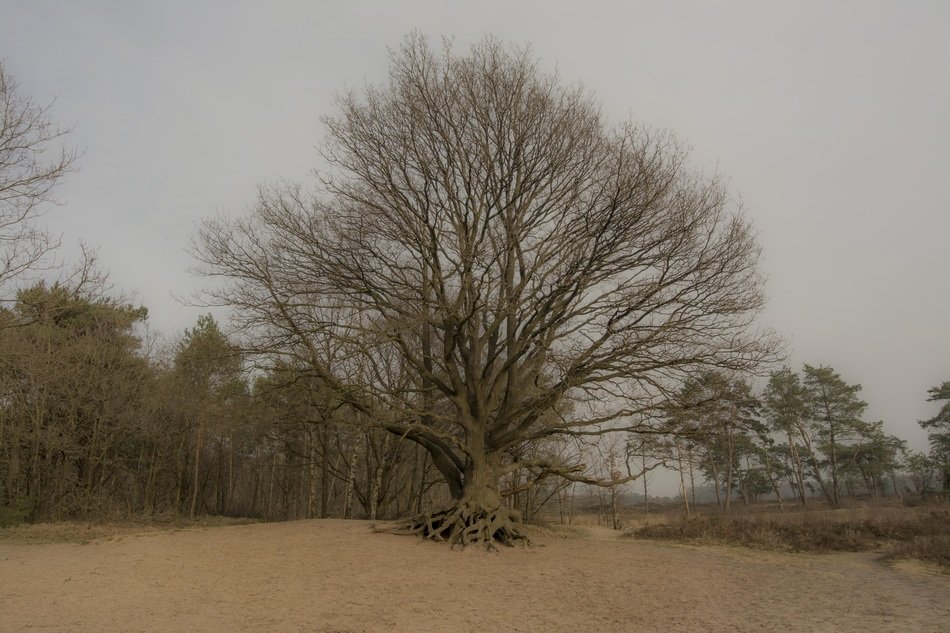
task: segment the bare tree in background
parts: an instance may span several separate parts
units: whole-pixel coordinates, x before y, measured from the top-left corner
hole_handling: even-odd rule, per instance
[[[57,240],[36,223],[45,203],[51,202],[51,191],[74,162],[75,153],[64,147],[57,147],[57,143],[68,131],[56,126],[48,116],[49,106],[36,105],[30,98],[19,93],[17,84],[0,61],[0,287],[28,271],[41,267],[51,250],[59,244]]]
[[[773,338],[751,326],[764,301],[757,266],[759,251],[748,225],[719,181],[690,172],[684,150],[671,135],[628,124],[609,130],[588,94],[540,71],[527,50],[516,50],[490,39],[475,45],[468,55],[433,51],[424,38],[412,35],[393,56],[388,85],[339,98],[340,115],[326,120],[328,139],[324,154],[332,168],[313,197],[290,185],[262,191],[250,218],[206,222],[194,248],[205,275],[224,278],[208,302],[230,306],[247,345],[267,359],[291,358],[333,389],[353,411],[354,422],[376,425],[424,446],[448,484],[455,503],[445,511],[414,520],[410,531],[455,544],[513,542],[525,537],[500,496],[498,480],[518,468],[591,482],[582,465],[517,450],[526,442],[633,429],[690,375],[713,368],[746,371],[774,354]]]

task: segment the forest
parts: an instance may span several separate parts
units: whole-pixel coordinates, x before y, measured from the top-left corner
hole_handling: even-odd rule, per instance
[[[274,520],[325,517],[384,519],[423,513],[444,505],[450,496],[428,453],[417,444],[361,421],[311,377],[291,367],[248,373],[249,362],[207,315],[168,349],[156,348],[144,335],[145,310],[66,285],[39,285],[20,291],[0,333],[3,408],[0,420],[0,517],[3,523],[84,518],[154,518],[208,514]],[[561,455],[588,460],[609,505],[625,487],[612,483],[660,467],[674,469],[681,483],[679,502],[690,508],[698,485],[709,484],[721,508],[767,500],[790,505],[928,494],[947,489],[946,424],[939,415],[929,422],[933,451],[927,455],[907,449],[905,441],[883,432],[881,423],[864,421],[860,386],[846,383],[832,368],[807,366],[799,373],[786,369],[772,373],[764,389],[756,394],[748,380],[712,372],[681,388],[681,400],[689,405],[665,412],[652,432],[628,432],[609,440],[544,442],[520,447],[533,455]],[[525,468],[506,475],[501,487],[507,504],[530,519],[543,507],[566,518],[581,508],[571,508],[578,483],[556,477],[542,478]],[[930,391],[946,412],[950,383]]]
[[[0,527],[20,522],[217,515],[273,521],[312,518],[410,519],[407,530],[459,543],[521,540],[520,524],[543,513],[572,518],[582,497],[614,510],[624,494],[659,468],[676,472],[683,511],[696,506],[696,491],[705,485],[722,511],[766,500],[791,507],[950,492],[950,382],[920,388],[939,410],[921,425],[930,433],[930,454],[915,451],[868,418],[861,388],[825,365],[788,368],[778,338],[754,326],[765,297],[752,230],[721,182],[688,171],[685,148],[670,135],[632,124],[608,131],[589,97],[540,72],[526,54],[487,39],[466,56],[434,52],[423,39],[410,37],[394,57],[390,86],[341,99],[339,116],[328,119],[327,157],[340,176],[315,197],[292,185],[264,188],[249,218],[206,221],[196,238],[195,255],[209,279],[223,281],[206,300],[232,310],[227,325],[205,316],[166,343],[147,328],[148,311],[113,289],[91,250],[72,269],[53,264],[58,241],[42,224],[42,211],[78,158],[63,130],[0,68],[0,291]]]

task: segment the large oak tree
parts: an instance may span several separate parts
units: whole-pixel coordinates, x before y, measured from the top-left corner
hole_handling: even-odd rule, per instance
[[[590,94],[541,71],[529,52],[486,39],[464,54],[434,50],[423,37],[410,36],[392,57],[389,84],[341,95],[338,115],[326,119],[327,137],[323,153],[329,165],[313,195],[289,184],[263,190],[251,215],[241,220],[218,219],[205,223],[194,248],[204,273],[223,280],[209,292],[210,302],[228,305],[248,347],[264,361],[293,359],[349,405],[354,424],[377,425],[427,448],[456,501],[448,510],[413,524],[421,534],[461,544],[518,540],[524,535],[503,506],[498,479],[517,468],[584,479],[582,466],[542,456],[519,458],[518,446],[554,436],[596,434],[637,425],[688,378],[709,369],[749,370],[774,352],[772,337],[752,326],[764,299],[757,264],[759,249],[733,198],[719,181],[690,171],[684,147],[669,134],[633,124],[608,127]]]

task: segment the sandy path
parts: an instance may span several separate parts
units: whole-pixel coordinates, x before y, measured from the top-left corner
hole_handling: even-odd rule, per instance
[[[537,538],[536,547],[492,554],[471,550],[461,552],[406,537],[372,533],[364,522],[304,521],[163,532],[95,543],[31,545],[0,542],[0,631],[126,632],[143,631],[379,632],[386,631],[810,631],[950,631],[950,578],[879,565],[868,555],[803,556],[766,553],[731,548],[693,547],[614,539],[603,529],[586,538]]]

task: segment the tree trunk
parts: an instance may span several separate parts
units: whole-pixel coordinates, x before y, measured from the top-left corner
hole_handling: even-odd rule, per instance
[[[779,484],[774,475],[769,456],[767,451],[765,451],[765,471],[777,500],[780,510],[784,512],[784,506]]]
[[[644,515],[649,514],[648,491],[647,460],[646,448],[644,446],[641,458],[642,456],[642,476],[644,503]]]
[[[228,478],[227,493],[225,509],[225,514],[230,515],[231,514],[235,483],[234,470],[234,437],[233,430],[229,432],[228,441]]]
[[[356,474],[356,469],[362,438],[362,434],[356,434],[348,463],[347,476],[344,490],[342,518],[346,519],[350,518],[351,507]]]
[[[694,466],[692,449],[687,451],[687,465],[689,473],[690,489],[690,500],[693,508],[697,508],[696,495],[695,470]]]
[[[276,476],[276,472],[279,453],[275,452],[273,458],[271,468],[270,477],[265,504],[265,520],[269,521],[272,515],[274,491]]]
[[[463,474],[460,478],[462,483],[460,493],[449,508],[440,512],[415,518],[391,531],[414,534],[438,541],[447,541],[453,546],[463,547],[474,544],[481,544],[490,550],[495,549],[495,542],[511,546],[518,542],[527,543],[527,538],[520,520],[519,513],[506,507],[498,487],[501,471],[496,457],[473,451],[474,456],[469,459]]]
[[[826,485],[824,479],[821,474],[821,468],[817,461],[817,459],[814,454],[810,454],[810,458],[812,463],[813,473],[812,473],[828,503],[831,507],[835,507],[837,505],[834,497]]]
[[[687,518],[690,518],[690,500],[686,490],[685,477],[682,453],[682,449],[677,443],[676,450],[680,483],[680,492]]]
[[[620,518],[619,505],[619,496],[616,485],[610,487],[611,507],[611,527],[615,530],[620,530],[622,527],[622,523]]]
[[[713,481],[714,485],[714,490],[717,503],[717,507],[721,510],[723,509],[723,504],[721,492],[721,484],[718,475],[714,468],[713,473],[714,477]]]
[[[727,465],[725,481],[724,498],[724,510],[727,515],[730,511],[730,506],[732,494],[734,467],[733,461],[734,459],[734,442],[731,437],[727,441],[728,450],[727,455]]]
[[[575,509],[576,493],[577,483],[572,481],[571,486],[570,500],[569,504],[568,525],[573,525],[573,521],[575,514]]]
[[[895,494],[898,499],[903,500],[903,496],[899,488],[896,477],[896,473],[894,469],[891,469],[889,472],[891,481]]]
[[[152,447],[150,460],[148,466],[146,482],[143,497],[143,512],[148,515],[153,515],[156,509],[154,485],[157,467],[157,442]]]
[[[790,431],[786,434],[789,447],[789,451],[793,459],[796,489],[802,506],[806,506],[807,498],[804,482],[804,474],[801,459],[798,450],[797,444],[794,440]]]
[[[390,436],[387,435],[384,439],[372,472],[372,478],[368,487],[368,515],[369,520],[376,520],[379,507],[380,492],[382,489],[384,468],[387,455]],[[367,438],[367,444],[370,445],[370,438]],[[369,462],[367,462],[367,468],[369,468]]]
[[[329,433],[325,425],[322,425],[320,431],[321,454],[320,467],[320,518],[328,518],[329,514],[330,483],[329,462]]]
[[[190,505],[189,518],[194,519],[196,511],[198,494],[199,482],[200,455],[202,446],[203,434],[203,429],[199,423],[196,437],[194,462],[192,498]]]
[[[832,488],[833,504],[836,508],[840,503],[839,496],[838,467],[837,469],[837,449],[835,439],[834,425],[831,423],[829,436],[830,440],[830,459],[832,482]]]
[[[804,444],[813,473],[812,473],[828,503],[833,507],[836,505],[835,499],[829,491],[821,474],[821,469],[814,451],[812,447],[810,438],[802,422],[799,421],[798,429]]]
[[[304,433],[306,468],[307,475],[306,479],[307,493],[307,497],[305,515],[305,519],[311,519],[315,517],[317,498],[317,469],[315,444],[313,436],[313,429],[311,425],[305,425]]]
[[[416,498],[416,514],[423,514],[425,492],[427,488],[427,481],[428,463],[429,455],[428,451],[421,451],[421,459],[419,488]]]

